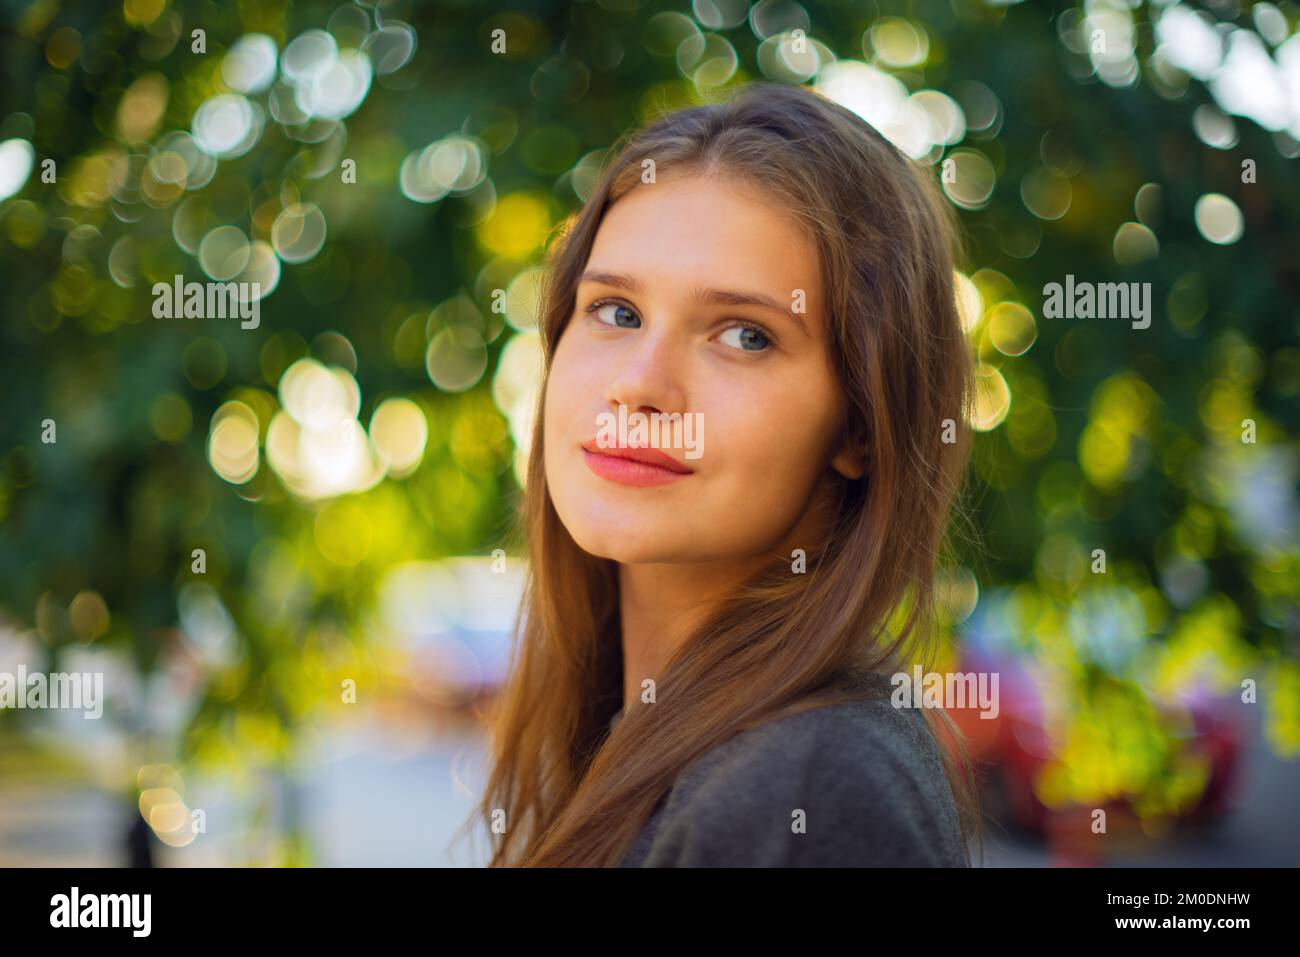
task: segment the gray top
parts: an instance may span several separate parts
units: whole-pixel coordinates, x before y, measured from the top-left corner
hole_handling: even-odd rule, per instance
[[[779,719],[741,733],[703,755],[681,773],[621,862],[622,867],[913,866],[969,866],[967,851],[960,834],[956,804],[942,767],[938,746],[919,710],[892,706],[889,676],[872,672],[858,676],[865,699],[849,704],[831,705]]]

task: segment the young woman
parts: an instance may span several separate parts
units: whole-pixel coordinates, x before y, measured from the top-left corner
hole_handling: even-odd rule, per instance
[[[726,103],[685,109],[661,119],[621,143],[585,205],[550,251],[540,328],[546,369],[524,492],[530,575],[511,672],[496,710],[491,772],[480,810],[494,837],[493,866],[966,865],[966,840],[978,827],[972,776],[935,741],[948,716],[890,706],[890,677],[932,654],[931,585],[947,520],[967,460],[971,359],[956,313],[953,274],[954,219],[928,176],[856,115],[806,88],[756,83]],[[692,449],[601,431],[614,417],[636,413],[696,423]]]

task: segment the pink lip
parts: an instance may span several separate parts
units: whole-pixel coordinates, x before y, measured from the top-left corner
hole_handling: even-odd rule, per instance
[[[642,487],[662,485],[674,482],[693,474],[693,470],[683,465],[661,451],[651,448],[599,448],[593,440],[583,444],[584,456],[587,464],[594,474],[619,484]]]

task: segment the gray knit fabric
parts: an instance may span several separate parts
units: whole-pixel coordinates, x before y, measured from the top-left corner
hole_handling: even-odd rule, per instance
[[[968,853],[961,837],[955,800],[943,771],[939,750],[920,710],[892,707],[888,675],[862,672],[850,680],[864,692],[861,702],[828,706],[776,720],[733,737],[696,760],[678,778],[623,859],[622,867],[969,866]],[[795,825],[802,810],[803,834]]]

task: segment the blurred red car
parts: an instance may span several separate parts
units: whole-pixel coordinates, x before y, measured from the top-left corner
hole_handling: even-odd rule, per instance
[[[992,815],[1029,833],[1049,836],[1067,831],[1079,832],[1080,823],[1087,824],[1094,806],[1049,807],[1039,798],[1036,783],[1044,768],[1059,758],[1046,726],[1040,691],[1033,678],[1015,659],[995,657],[979,651],[969,651],[961,657],[960,672],[998,672],[999,709],[996,718],[984,718],[977,707],[947,710],[965,736],[971,756],[977,760],[980,780]],[[1195,804],[1182,812],[1178,819],[1184,823],[1213,824],[1230,808],[1237,789],[1246,727],[1233,697],[1193,691],[1176,703],[1154,702],[1157,713],[1168,717],[1163,723],[1169,735],[1183,739],[1181,744],[1206,758],[1209,770],[1207,784]],[[1107,810],[1108,831],[1115,832],[1117,822],[1137,822],[1134,802],[1128,798],[1099,805]]]

